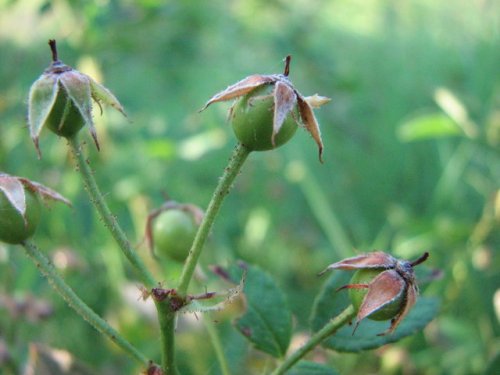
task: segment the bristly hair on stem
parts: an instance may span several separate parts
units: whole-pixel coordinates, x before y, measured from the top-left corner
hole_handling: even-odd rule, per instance
[[[291,55],[287,55],[285,58],[285,66],[283,75],[286,77],[288,77],[290,69],[290,67]]]
[[[53,62],[57,62],[58,60],[58,55],[57,51],[56,40],[54,39],[50,39],[48,42],[49,45],[52,53],[52,60]]]
[[[428,256],[429,258],[429,254],[430,253],[426,252],[424,254],[417,259],[412,262],[411,261],[411,266],[414,267],[422,263],[427,260]]]

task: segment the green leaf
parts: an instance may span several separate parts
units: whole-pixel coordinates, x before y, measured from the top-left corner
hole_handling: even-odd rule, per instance
[[[381,332],[385,331],[390,323],[389,321],[372,321],[365,318],[361,323],[353,336],[353,326],[346,326],[342,328],[333,336],[323,342],[324,347],[338,351],[345,352],[358,352],[364,350],[373,349],[389,343],[395,342],[405,337],[413,334],[424,328],[438,313],[439,307],[439,300],[436,298],[431,298],[419,296],[416,304],[395,331],[391,334],[384,336],[376,336]],[[314,304],[311,321],[312,331],[317,331],[321,328],[333,317],[337,315],[350,304],[348,294],[344,291],[335,292],[337,288],[343,285],[348,284],[352,273],[348,272],[338,272],[328,279]]]
[[[461,130],[455,122],[447,116],[442,114],[429,114],[416,117],[401,124],[397,130],[397,134],[399,139],[404,142],[409,142],[427,139],[432,139],[444,137],[455,136],[463,134]]]
[[[292,315],[286,303],[284,295],[273,280],[271,276],[256,266],[244,266],[248,267],[244,292],[246,303],[246,311],[240,318],[236,319],[235,324],[238,330],[258,349],[275,357],[282,357],[285,355],[290,342],[292,330]],[[233,266],[229,271],[232,280],[237,283],[241,279],[242,271],[241,267]]]
[[[334,369],[325,365],[314,362],[308,361],[301,361],[286,374],[291,375],[338,375],[338,372]]]

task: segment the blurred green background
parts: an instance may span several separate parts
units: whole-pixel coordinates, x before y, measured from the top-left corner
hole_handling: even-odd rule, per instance
[[[152,357],[157,359],[159,346],[157,328],[144,303],[137,301],[140,294],[134,276],[92,210],[63,140],[45,131],[41,138],[42,160],[38,160],[26,126],[26,105],[30,85],[51,62],[47,39],[57,38],[60,59],[110,87],[123,104],[130,120],[107,108],[102,116],[95,110],[95,119],[102,150],[98,154],[85,129],[83,134],[95,173],[111,207],[132,239],[141,243],[147,211],[161,204],[165,193],[175,200],[205,207],[236,141],[226,120],[228,104],[216,104],[202,113],[197,112],[209,97],[245,76],[256,73],[280,73],[284,56],[292,54],[291,78],[302,95],[321,94],[333,100],[316,112],[325,144],[325,164],[318,163],[315,144],[305,131],[299,131],[292,141],[278,150],[251,155],[213,230],[193,292],[227,288],[207,271],[210,264],[228,265],[240,258],[270,271],[285,292],[296,319],[297,343],[307,331],[311,306],[324,280],[315,276],[324,266],[360,251],[383,250],[409,260],[429,250],[428,268],[442,270],[442,277],[428,285],[424,294],[442,297],[442,312],[424,331],[393,345],[360,354],[336,354],[319,350],[313,357],[336,367],[341,374],[499,374],[499,364],[500,270],[500,64],[499,3],[492,0],[431,0],[275,1],[255,0],[213,1],[107,0],[0,0],[0,170],[44,183],[73,200],[74,209],[54,205],[46,213],[34,240],[50,255],[71,284],[91,306]],[[28,343],[37,342],[69,351],[99,374],[136,374],[141,370],[63,304],[18,247],[0,246],[0,344],[5,343],[14,363],[21,363],[29,356]],[[186,315],[179,321],[177,341],[181,369],[187,374],[216,374],[220,371],[201,319]],[[271,361],[250,348],[230,326],[242,307],[237,306],[208,318],[216,320],[234,374],[260,373],[273,367]],[[151,262],[144,246],[138,248],[167,287],[178,276],[180,265]],[[53,312],[40,323],[24,310],[34,309],[29,296],[51,304]],[[8,299],[29,308],[14,310],[6,308]]]

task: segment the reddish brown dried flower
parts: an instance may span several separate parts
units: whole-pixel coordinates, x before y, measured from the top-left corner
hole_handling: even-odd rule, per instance
[[[378,251],[346,259],[329,265],[320,275],[329,270],[337,269],[348,270],[361,270],[352,278],[353,283],[341,287],[337,290],[347,289],[366,290],[359,298],[351,296],[351,300],[358,309],[354,331],[364,318],[378,320],[386,320],[392,318],[390,329],[378,335],[383,335],[392,333],[408,313],[416,301],[419,291],[414,274],[413,267],[425,261],[430,253],[425,253],[415,261],[399,260],[386,253]],[[368,273],[367,270],[373,271]]]

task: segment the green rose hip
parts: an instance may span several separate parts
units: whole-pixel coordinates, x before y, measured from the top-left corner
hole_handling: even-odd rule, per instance
[[[40,221],[40,213],[41,209],[40,205],[40,201],[37,195],[33,192],[25,188],[25,202],[26,206],[24,216],[15,208],[6,196],[4,192],[0,192],[0,241],[1,241],[11,244],[19,244],[21,243],[33,235]]]

